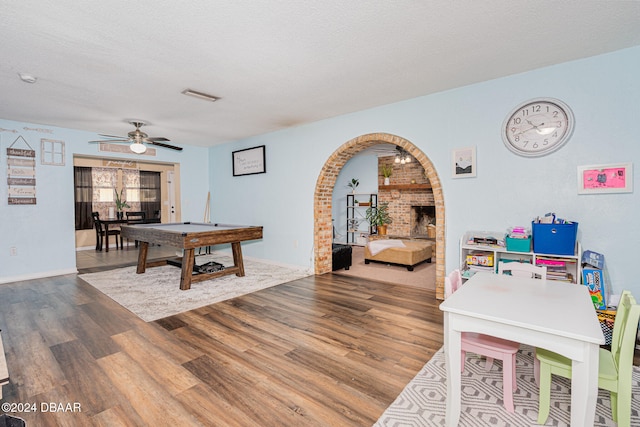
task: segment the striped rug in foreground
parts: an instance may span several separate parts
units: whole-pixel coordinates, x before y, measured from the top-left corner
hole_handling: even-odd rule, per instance
[[[472,354],[468,355],[462,377],[462,407],[459,426],[470,427],[498,426],[511,427],[529,427],[537,425],[538,405],[538,390],[533,377],[533,348],[523,345],[517,355],[516,368],[518,388],[514,393],[515,413],[509,413],[504,409],[502,397],[502,367],[500,361],[496,361],[490,373],[484,370],[484,360]],[[446,375],[444,354],[441,348],[405,388],[399,396],[377,421],[374,427],[441,426],[445,425],[446,392]],[[545,425],[550,426],[568,426],[570,422],[570,381],[554,376],[552,382],[550,415]],[[599,390],[594,427],[617,426],[611,417],[609,392]],[[631,426],[640,426],[640,368],[634,366]]]

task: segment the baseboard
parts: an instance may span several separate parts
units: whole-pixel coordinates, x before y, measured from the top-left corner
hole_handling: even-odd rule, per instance
[[[44,278],[64,275],[71,274],[77,274],[78,272],[76,268],[61,270],[57,270],[45,272],[41,272],[32,274],[0,278],[0,284],[3,284],[28,280]]]

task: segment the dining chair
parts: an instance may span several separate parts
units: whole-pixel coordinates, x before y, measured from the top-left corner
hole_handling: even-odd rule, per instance
[[[99,212],[92,212],[92,216],[96,233],[96,251],[102,251],[103,246],[105,238],[108,240],[109,236],[115,236],[116,248],[119,248],[118,244],[118,240],[120,236],[120,229],[109,229],[107,236],[104,226],[101,221],[99,217]],[[122,241],[120,239],[120,245],[122,245]]]
[[[143,223],[146,218],[146,213],[143,211],[128,211],[124,214],[126,215],[127,223],[135,224],[136,223]]]
[[[623,291],[615,318],[611,350],[599,348],[599,360],[598,387],[610,391],[612,417],[619,427],[630,427],[632,378],[634,349],[640,318],[640,307],[629,291]],[[556,375],[571,379],[572,373],[572,361],[569,359],[550,351],[538,348],[535,363],[539,365],[539,405],[538,424],[544,424],[548,417],[550,409],[550,398],[551,376]]]
[[[542,280],[546,280],[547,272],[546,266],[536,266],[530,263],[518,262],[508,262],[500,261],[498,264],[498,274],[509,274],[513,276],[522,277],[538,278]]]
[[[126,214],[127,224],[140,224],[145,223],[146,219],[146,212],[142,211],[128,211],[124,214]],[[139,243],[137,239],[134,242],[134,247],[138,247]],[[129,238],[126,243],[129,244]]]
[[[464,371],[465,360],[467,351],[486,357],[485,370],[489,371],[492,367],[494,359],[501,360],[503,365],[503,399],[505,408],[509,412],[514,412],[513,395],[513,391],[517,389],[516,372],[516,354],[519,348],[519,343],[483,334],[468,332],[462,332],[461,337],[461,371]],[[457,291],[462,284],[462,277],[459,269],[456,269],[445,278],[445,299]]]

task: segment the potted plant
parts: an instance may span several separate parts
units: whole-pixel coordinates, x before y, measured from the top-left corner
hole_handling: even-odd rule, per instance
[[[127,204],[126,200],[124,200],[123,195],[124,188],[120,191],[119,195],[116,189],[114,189],[115,196],[115,200],[117,212],[117,218],[122,220],[123,216],[123,212],[122,212],[124,208],[130,208],[130,205]]]
[[[352,178],[351,182],[350,182],[346,185],[353,190],[351,191],[355,194],[356,189],[359,185],[359,180],[355,178]]]
[[[384,185],[389,185],[389,179],[393,172],[393,167],[390,165],[382,165],[381,168],[381,174],[383,175],[384,179]]]
[[[365,217],[371,226],[376,226],[378,235],[387,235],[387,225],[393,222],[389,215],[388,210],[388,202],[384,202],[375,207],[369,207],[366,211]]]

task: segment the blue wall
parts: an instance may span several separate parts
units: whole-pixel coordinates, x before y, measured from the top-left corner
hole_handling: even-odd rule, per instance
[[[156,157],[98,152],[98,144],[90,144],[86,141],[100,139],[96,133],[68,129],[39,124],[24,123],[0,119],[0,128],[18,132],[0,131],[0,175],[4,181],[0,188],[0,283],[76,272],[73,178],[73,155],[77,154],[112,158],[177,163],[181,163],[181,199],[183,220],[202,221],[208,188],[209,166],[206,148],[185,146],[184,150],[179,153],[158,148]],[[20,134],[36,152],[36,205],[7,205],[7,161],[6,150]],[[65,141],[65,166],[41,165],[40,138]],[[17,247],[17,256],[10,256],[10,247]],[[53,132],[40,132],[27,129],[47,129]],[[13,147],[26,148],[23,142],[19,142]]]
[[[608,54],[413,99],[209,148],[187,147],[179,154],[159,149],[157,160],[181,163],[182,220],[201,220],[207,191],[211,191],[211,221],[264,225],[264,239],[242,245],[246,255],[287,264],[313,266],[313,201],[316,182],[324,163],[343,143],[363,134],[381,132],[398,135],[412,142],[431,159],[441,180],[446,210],[446,271],[459,266],[458,240],[467,229],[501,231],[512,225],[528,224],[533,217],[550,211],[578,222],[583,247],[605,254],[615,293],[626,287],[640,299],[640,285],[635,279],[635,247],[640,233],[634,214],[640,206],[637,194],[577,195],[577,165],[635,162],[640,158],[637,125],[640,114],[638,72],[640,68],[640,46]],[[7,185],[0,186],[0,282],[75,271],[75,252],[73,227],[72,154],[103,155],[85,141],[98,137],[94,133],[0,120],[0,128],[19,130],[35,149],[43,136],[66,141],[66,166],[43,166],[37,161],[37,206],[7,206]],[[504,118],[518,103],[541,96],[560,98],[572,108],[577,122],[573,137],[565,147],[549,156],[535,159],[517,157],[504,147],[499,133]],[[231,151],[265,144],[267,174],[232,177]],[[476,145],[477,149],[477,178],[451,179],[451,149]],[[0,131],[0,175],[6,176],[6,150],[17,134]],[[25,127],[41,127],[55,130],[51,136],[21,129]],[[18,256],[9,257],[9,247],[18,246]],[[638,177],[634,178],[634,186],[638,192]]]
[[[412,142],[431,159],[442,182],[446,215],[446,268],[449,272],[459,264],[459,238],[467,230],[505,230],[508,226],[529,224],[533,217],[552,211],[565,218],[579,222],[579,236],[584,248],[605,254],[614,292],[630,288],[640,298],[640,284],[635,280],[634,249],[639,239],[639,227],[634,214],[640,206],[638,194],[577,195],[577,166],[635,161],[640,158],[639,134],[636,128],[640,114],[638,72],[640,68],[640,51],[638,47],[408,100],[210,148],[212,203],[212,216],[221,220],[264,225],[266,239],[247,248],[247,255],[310,267],[313,257],[313,194],[321,169],[331,154],[346,142],[359,135],[380,132],[398,135]],[[506,115],[520,102],[543,96],[561,99],[571,107],[577,120],[575,130],[570,142],[557,152],[542,158],[525,158],[514,155],[504,147],[501,137],[501,125]],[[243,177],[231,177],[231,151],[266,144],[267,174]],[[477,146],[477,178],[451,179],[451,149]],[[634,186],[638,192],[638,180],[635,176]]]

